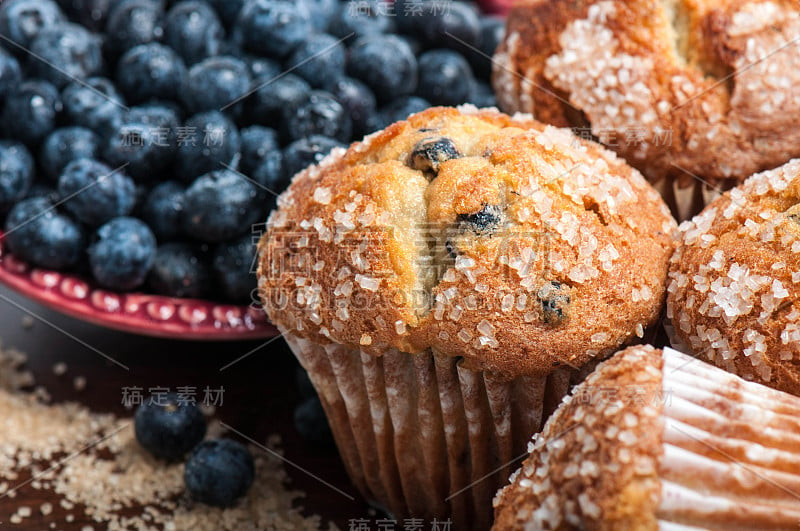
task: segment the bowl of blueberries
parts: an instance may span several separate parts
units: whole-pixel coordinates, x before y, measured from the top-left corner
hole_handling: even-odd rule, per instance
[[[0,283],[58,311],[101,325],[140,334],[195,339],[271,337],[278,334],[258,306],[254,268],[256,245],[278,196],[298,171],[322,159],[327,153],[430,106],[470,103],[482,108],[496,105],[490,83],[491,57],[503,34],[504,21],[497,13],[507,9],[506,0],[494,0],[478,5],[469,2],[430,0],[4,0],[0,10]]]

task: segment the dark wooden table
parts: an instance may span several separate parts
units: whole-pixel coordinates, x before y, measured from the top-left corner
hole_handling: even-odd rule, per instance
[[[349,529],[350,519],[370,518],[368,508],[348,479],[335,449],[315,446],[303,441],[294,428],[292,418],[293,410],[298,401],[295,379],[296,361],[281,338],[264,346],[265,341],[223,342],[195,342],[154,339],[106,330],[61,315],[22,298],[0,286],[0,294],[13,300],[35,316],[33,327],[22,326],[26,312],[0,299],[0,338],[5,347],[15,347],[29,355],[28,366],[35,375],[37,382],[48,390],[54,402],[70,400],[82,403],[93,411],[128,416],[133,412],[123,406],[124,388],[139,388],[190,386],[198,388],[198,401],[205,387],[224,389],[223,404],[217,408],[216,417],[243,434],[263,443],[270,434],[280,434],[285,457],[356,498],[352,501],[291,466],[286,466],[292,486],[307,493],[301,504],[307,512],[321,515],[324,521],[334,521],[340,528]],[[81,519],[77,510],[70,511],[77,516],[72,524],[64,521],[66,513],[58,504],[60,496],[27,487],[19,490],[15,499],[0,498],[0,529],[43,530],[55,521],[59,530],[81,529],[85,525],[98,525],[89,518]],[[9,518],[21,505],[31,506],[33,514],[19,525],[8,526]],[[112,357],[130,369],[125,370],[73,339],[69,335]],[[39,514],[38,508],[44,502],[51,502],[55,511],[46,518]],[[53,366],[60,362],[67,363],[68,372],[61,376],[54,374]],[[78,375],[86,378],[86,387],[81,392],[75,389],[73,382]],[[257,348],[253,353],[222,371],[222,367]]]

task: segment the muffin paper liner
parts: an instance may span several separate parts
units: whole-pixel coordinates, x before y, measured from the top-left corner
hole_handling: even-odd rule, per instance
[[[526,453],[527,444],[572,385],[587,372],[564,368],[542,377],[520,377],[507,381],[488,372],[476,372],[461,367],[458,359],[431,351],[413,355],[393,349],[378,357],[336,344],[321,345],[287,333],[283,336],[307,372],[320,397],[345,466],[353,482],[368,501],[389,511],[398,520],[410,517],[424,518],[429,526],[435,517],[440,521],[451,518],[453,529],[486,529],[492,524],[492,497]]]
[[[676,219],[679,223],[695,216],[708,204],[737,183],[733,182],[727,183],[722,183],[720,187],[715,187],[710,184],[696,180],[684,182],[669,178],[650,183],[658,191]]]

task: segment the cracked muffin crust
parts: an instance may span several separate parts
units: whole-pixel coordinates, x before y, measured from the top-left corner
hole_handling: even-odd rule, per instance
[[[259,286],[270,319],[285,330],[318,344],[339,344],[378,356],[392,348],[412,354],[430,349],[452,357],[463,357],[464,366],[510,376],[548,374],[561,365],[579,367],[595,357],[606,355],[638,336],[658,318],[663,301],[667,265],[676,225],[658,194],[637,171],[597,144],[577,139],[569,131],[546,126],[522,115],[512,118],[495,111],[466,108],[434,108],[409,117],[298,174],[279,200],[260,245]]]
[[[791,0],[752,1],[740,0],[525,0],[517,3],[508,18],[506,37],[496,53],[493,80],[501,108],[507,112],[528,112],[546,123],[583,128],[617,151],[655,183],[665,178],[680,185],[668,191],[681,196],[680,189],[704,189],[692,181],[692,174],[706,181],[707,201],[717,185],[728,189],[757,171],[775,167],[800,154],[800,133],[794,125],[800,116],[800,7]]]

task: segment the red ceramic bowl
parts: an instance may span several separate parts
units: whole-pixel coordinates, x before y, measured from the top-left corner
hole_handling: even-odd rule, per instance
[[[225,340],[267,338],[278,335],[277,329],[269,323],[263,311],[257,308],[242,306],[224,305],[204,300],[176,298],[139,293],[117,293],[103,290],[80,276],[35,268],[17,259],[0,244],[0,282],[30,299],[64,314],[98,325],[136,334],[168,338],[194,340]]]

